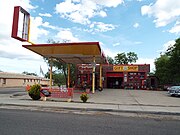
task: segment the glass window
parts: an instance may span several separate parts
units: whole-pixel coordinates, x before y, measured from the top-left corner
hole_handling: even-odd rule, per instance
[[[3,84],[6,84],[6,79],[3,79]]]

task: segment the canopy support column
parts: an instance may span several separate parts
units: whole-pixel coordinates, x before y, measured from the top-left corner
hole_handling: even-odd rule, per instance
[[[50,58],[50,89],[52,89],[52,58]]]
[[[67,81],[68,85],[68,89],[70,86],[70,64],[68,64],[68,76],[67,80],[68,82]]]
[[[93,56],[93,68],[92,81],[92,92],[94,95],[95,91],[95,69],[96,65],[95,60],[95,56]]]
[[[100,64],[100,76],[99,79],[100,77],[99,84],[99,85],[102,89],[102,64]]]

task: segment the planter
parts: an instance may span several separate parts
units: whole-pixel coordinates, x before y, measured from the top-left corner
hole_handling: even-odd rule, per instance
[[[41,98],[40,93],[41,86],[37,84],[36,84],[32,86],[28,92],[29,96],[34,100],[39,100]]]
[[[29,94],[30,97],[34,100],[39,100],[41,97],[39,95]]]
[[[80,97],[80,99],[84,102],[82,103],[86,103],[89,97],[88,97],[87,93],[82,93]]]
[[[81,101],[83,101],[83,103],[85,103],[87,102],[87,99],[85,99]]]

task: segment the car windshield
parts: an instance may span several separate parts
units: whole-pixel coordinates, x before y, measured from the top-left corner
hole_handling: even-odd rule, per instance
[[[171,89],[180,89],[180,86],[172,86]]]

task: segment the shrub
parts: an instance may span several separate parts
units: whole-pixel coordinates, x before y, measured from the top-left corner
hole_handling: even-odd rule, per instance
[[[85,92],[81,94],[80,99],[85,103],[88,99],[89,98],[87,94],[87,92],[86,94]]]
[[[28,93],[29,93],[29,96],[34,100],[39,100],[41,98],[40,95],[41,86],[38,84],[36,84],[32,86],[31,87]]]

